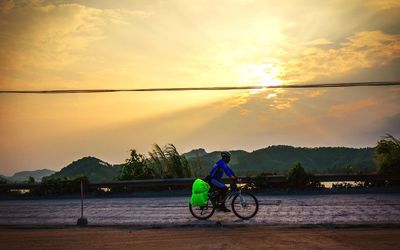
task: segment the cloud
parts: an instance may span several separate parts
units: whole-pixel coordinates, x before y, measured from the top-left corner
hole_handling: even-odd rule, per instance
[[[76,74],[79,68],[87,67],[87,63],[95,57],[87,52],[97,42],[107,38],[106,30],[115,25],[122,26],[129,23],[125,20],[133,17],[140,18],[147,18],[151,13],[138,10],[110,9],[100,9],[74,3],[66,3],[42,1],[5,1],[0,7],[0,38],[0,64],[1,70],[0,85],[8,84],[13,82],[26,83],[26,78],[30,78],[27,84],[32,83],[56,82],[60,83],[68,81],[68,77],[64,77],[66,71],[72,75]]]
[[[381,31],[366,31],[359,32],[349,37],[336,48],[327,48],[309,47],[303,48],[298,51],[291,54],[284,66],[284,73],[280,76],[284,80],[298,82],[306,82],[322,76],[329,76],[337,74],[342,74],[356,69],[378,67],[383,65],[400,56],[400,41],[399,36],[395,35],[386,34]]]
[[[385,133],[387,133],[391,134],[395,136],[400,136],[400,113],[397,113],[397,114],[390,116],[384,119],[383,120],[379,127],[378,126],[377,131],[385,131]]]
[[[13,0],[2,0],[4,1],[0,1],[0,13],[6,13],[8,12],[15,7],[15,4]]]
[[[322,45],[329,45],[334,43],[329,40],[325,38],[319,38],[314,40],[313,40],[309,42],[307,42],[307,45],[315,46]]]
[[[335,116],[346,116],[352,113],[359,111],[359,110],[369,108],[369,107],[378,105],[378,104],[382,103],[383,100],[378,99],[374,98],[366,98],[368,99],[364,99],[342,104],[332,106],[330,109],[331,114]]]
[[[306,94],[307,97],[311,97],[311,98],[320,96],[325,93],[326,93],[326,90],[313,90],[315,91],[311,91]]]
[[[400,7],[400,1],[396,0],[367,0],[369,1],[365,1],[365,4],[370,7],[373,8],[377,8],[380,10],[386,10],[398,8]]]

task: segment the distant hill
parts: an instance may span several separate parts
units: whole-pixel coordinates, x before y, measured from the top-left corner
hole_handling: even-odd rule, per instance
[[[249,175],[263,172],[281,174],[292,168],[295,163],[300,162],[305,169],[314,173],[344,173],[348,172],[355,173],[359,172],[370,173],[375,171],[375,165],[373,161],[373,148],[366,148],[326,147],[312,148],[296,147],[280,145],[281,146],[272,146],[251,152],[247,152],[242,150],[231,151],[232,158],[229,164],[235,171],[239,175]],[[29,176],[34,177],[36,181],[40,181],[43,176],[62,177],[72,177],[80,175],[84,175],[88,177],[91,182],[103,182],[115,180],[119,175],[122,165],[112,165],[97,158],[88,156],[73,162],[58,172],[44,169],[43,170],[18,172],[13,177],[5,177],[12,182],[22,182],[27,180]],[[199,148],[183,154],[189,162],[192,170],[195,176],[203,176],[207,175],[210,169],[220,157],[220,151],[216,151],[208,153],[203,149]]]
[[[58,172],[53,174],[52,177],[72,177],[80,175],[88,176],[90,182],[100,182],[111,181],[115,179],[120,173],[121,165],[116,165],[114,166],[97,158],[88,156],[73,162],[67,166],[63,168]]]
[[[187,159],[189,159],[195,157],[201,157],[207,154],[208,153],[204,150],[206,149],[201,148],[199,149],[194,149],[188,152],[183,154],[186,158]]]
[[[7,177],[5,178],[7,178],[9,182],[23,182],[28,180],[29,176],[31,176],[36,180],[34,181],[40,182],[43,177],[51,175],[56,172],[55,171],[47,169],[40,169],[42,170],[27,171],[23,171],[15,173],[13,176]]]
[[[365,173],[372,172],[376,169],[373,160],[373,148],[361,148],[361,149],[341,147],[328,147],[310,148],[296,147],[281,145],[276,146],[272,146],[251,152],[241,151],[230,151],[232,155],[232,159],[229,165],[234,169],[237,174],[244,175],[255,173],[265,172],[281,174],[291,168],[295,163],[300,162],[305,169],[314,173],[338,173],[351,172],[355,173],[361,171]],[[188,158],[194,172],[198,175],[206,175],[209,170],[220,157],[220,151],[215,151],[201,156]]]

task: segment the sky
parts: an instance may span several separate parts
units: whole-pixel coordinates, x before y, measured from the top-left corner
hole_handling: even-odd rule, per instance
[[[276,1],[239,0],[219,1],[195,0],[167,1],[127,0],[115,1],[99,0],[31,1],[1,0],[0,5],[0,90],[26,90],[235,86],[252,85],[270,86],[275,85],[370,81],[400,81],[400,0],[318,0]],[[0,174],[9,175],[21,170],[48,169],[58,170],[75,160],[90,155],[111,163],[122,163],[128,158],[130,148],[146,154],[155,142],[161,145],[173,143],[181,153],[197,148],[204,148],[208,151],[241,149],[249,151],[273,145],[289,145],[307,147],[329,146],[372,147],[386,133],[400,137],[400,86],[323,89],[274,89],[230,91],[63,94],[48,95],[32,94],[0,94]]]

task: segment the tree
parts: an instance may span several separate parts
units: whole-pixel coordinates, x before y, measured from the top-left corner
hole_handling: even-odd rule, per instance
[[[143,179],[149,179],[157,177],[155,171],[146,164],[146,160],[145,156],[137,153],[136,150],[132,149],[130,154],[130,158],[126,160],[126,162],[122,168],[119,178],[121,180]]]
[[[315,180],[314,175],[307,173],[301,165],[302,164],[298,163],[291,169],[290,169],[286,176],[288,186],[294,188],[319,187],[320,183],[316,181]]]
[[[377,167],[377,171],[379,174],[400,175],[400,140],[396,138],[389,134],[385,135],[387,136],[383,136],[381,140],[377,144],[374,151],[374,159]]]
[[[38,189],[34,189],[33,193],[36,193],[42,195],[55,195],[73,193],[80,193],[80,184],[83,180],[85,190],[87,190],[89,185],[89,181],[87,176],[81,175],[72,177],[59,177],[47,176],[43,177]]]
[[[27,183],[32,184],[36,183],[35,182],[35,181],[34,177],[30,176],[29,176],[27,180]]]
[[[0,184],[7,184],[7,179],[2,176],[0,176]]]

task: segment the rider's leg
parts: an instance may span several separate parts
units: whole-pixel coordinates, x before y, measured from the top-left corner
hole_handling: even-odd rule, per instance
[[[225,188],[221,189],[220,192],[220,201],[221,203],[224,202],[228,189],[226,186]]]
[[[223,198],[224,199],[228,189],[227,188],[224,183],[223,183],[218,180],[213,178],[210,182],[217,188],[218,188],[218,195],[219,199],[218,200],[219,202],[223,202]]]
[[[220,208],[222,211],[229,212],[230,210],[225,207],[225,197],[227,193],[228,189],[225,185],[225,184],[215,179],[211,179],[211,183],[216,186],[219,190],[218,201],[221,205],[220,204]]]

